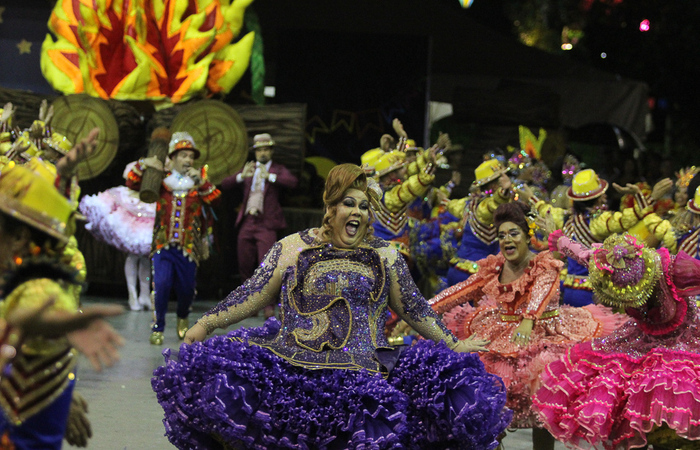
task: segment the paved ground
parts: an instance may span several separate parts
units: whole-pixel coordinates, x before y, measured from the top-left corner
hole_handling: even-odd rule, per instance
[[[153,370],[163,363],[162,350],[167,347],[176,349],[180,344],[175,331],[175,312],[167,314],[165,340],[163,347],[151,346],[148,341],[151,312],[128,312],[110,321],[125,337],[126,343],[121,352],[122,359],[116,366],[100,373],[94,372],[86,360],[80,362],[77,389],[89,402],[89,417],[92,423],[94,437],[90,440],[88,448],[99,450],[157,450],[174,448],[164,436],[164,427],[162,423],[162,411],[151,389],[150,380]],[[529,430],[522,430],[508,435],[504,442],[505,450],[528,450],[532,448]],[[191,317],[193,321],[213,306],[214,302],[196,301]],[[125,299],[87,297],[83,299],[86,304],[98,302],[127,304]],[[260,318],[250,318],[240,324],[246,326],[257,326],[262,324],[262,312]],[[557,444],[556,450],[564,449],[563,445]]]

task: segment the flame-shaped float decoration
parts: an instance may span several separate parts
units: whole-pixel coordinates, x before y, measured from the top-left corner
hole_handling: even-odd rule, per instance
[[[242,28],[245,10],[254,0],[57,0],[48,24],[50,32],[42,44],[41,68],[45,77],[55,89],[65,94],[85,93],[94,97],[121,100],[150,100],[160,107],[185,101],[197,94],[228,93],[247,69],[255,34],[250,32],[234,43]]]

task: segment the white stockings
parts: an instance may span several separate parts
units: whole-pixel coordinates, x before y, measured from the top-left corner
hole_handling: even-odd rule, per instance
[[[129,254],[126,259],[125,265],[124,269],[127,283],[129,308],[133,311],[147,310],[151,309],[151,297],[150,293],[151,287],[151,265],[150,258],[146,256],[140,256],[133,254]],[[137,278],[138,280],[138,293],[137,290]]]

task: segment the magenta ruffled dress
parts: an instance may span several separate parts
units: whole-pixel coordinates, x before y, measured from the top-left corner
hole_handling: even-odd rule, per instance
[[[663,272],[651,298],[641,307],[628,310],[631,320],[607,337],[578,345],[568,350],[564,358],[549,365],[542,375],[542,385],[532,400],[547,428],[555,437],[572,448],[590,448],[591,444],[601,444],[607,449],[629,449],[654,444],[669,448],[700,448],[700,316],[695,300],[700,284],[700,262],[681,252],[677,257],[671,256],[666,249],[659,249]]]

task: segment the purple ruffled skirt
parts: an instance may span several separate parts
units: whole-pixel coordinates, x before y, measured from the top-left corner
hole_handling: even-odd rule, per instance
[[[388,378],[365,371],[331,369],[311,370],[292,365],[265,348],[245,343],[247,336],[276,334],[280,323],[270,318],[262,328],[239,329],[224,336],[215,336],[201,343],[181,346],[178,361],[171,359],[169,348],[163,352],[166,364],[155,370],[152,385],[165,412],[164,425],[169,441],[180,449],[212,449],[235,448],[258,449],[462,449],[486,450],[498,447],[497,438],[509,424],[512,414],[505,406],[506,392],[500,379],[486,372],[477,355],[455,353],[442,344],[422,340],[402,353]]]

